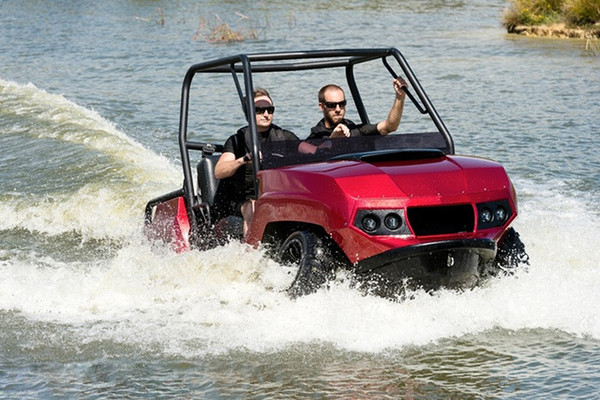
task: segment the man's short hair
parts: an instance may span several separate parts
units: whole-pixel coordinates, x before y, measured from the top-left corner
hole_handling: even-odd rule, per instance
[[[319,103],[324,103],[325,101],[325,92],[331,89],[337,89],[343,92],[344,93],[343,89],[339,86],[334,84],[328,84],[320,89],[318,93],[318,99]],[[344,96],[345,98],[345,93]]]
[[[268,97],[272,104],[273,102],[273,101],[270,95],[266,89],[258,87],[253,90],[253,98],[255,99],[262,96]]]

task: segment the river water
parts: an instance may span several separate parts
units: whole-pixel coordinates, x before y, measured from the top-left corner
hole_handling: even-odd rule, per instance
[[[555,40],[508,36],[500,26],[507,0],[309,1],[66,1],[4,0],[0,2],[0,398],[200,398],[207,399],[402,398],[453,399],[561,398],[596,399],[600,390],[600,155],[600,58],[597,45],[575,40]],[[181,82],[190,64],[226,55],[248,52],[391,46],[400,48],[454,137],[458,153],[494,158],[505,166],[519,193],[520,214],[515,223],[532,260],[529,269],[467,292],[414,293],[410,299],[397,303],[355,292],[341,276],[326,290],[292,301],[279,290],[280,269],[259,251],[237,244],[179,255],[148,244],[141,234],[145,201],[179,187],[182,179],[176,138]],[[287,119],[293,131],[301,132],[305,118],[318,119],[315,90],[323,84],[312,79],[254,82],[274,89],[277,104],[289,100],[300,113],[277,114],[278,122]],[[243,123],[238,112],[220,108],[220,99],[210,96],[202,100],[214,105],[203,138],[221,143]],[[210,43],[196,35],[202,20],[214,27],[220,19],[237,29],[255,30],[257,38],[233,44]],[[372,119],[384,117],[393,99],[388,81],[380,98],[374,99]]]

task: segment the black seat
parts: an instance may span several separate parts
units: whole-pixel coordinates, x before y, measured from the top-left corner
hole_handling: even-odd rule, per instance
[[[198,179],[202,212],[205,217],[205,222],[210,226],[214,224],[214,232],[218,240],[216,243],[223,243],[232,238],[242,239],[243,235],[243,221],[241,217],[237,216],[229,215],[231,211],[223,204],[222,193],[220,197],[219,204],[215,204],[215,200],[220,181],[214,174],[214,170],[220,155],[205,155],[197,165]]]
[[[214,172],[215,166],[220,156],[221,155],[208,155],[203,157],[197,166],[198,178],[198,185],[202,202],[206,204],[210,207],[214,206],[214,201],[217,190],[220,181],[215,177]]]

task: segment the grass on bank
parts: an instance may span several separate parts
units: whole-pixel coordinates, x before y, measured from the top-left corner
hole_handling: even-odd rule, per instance
[[[512,27],[519,25],[545,25],[558,24],[562,23],[569,27],[578,27],[582,28],[589,27],[600,24],[600,0],[511,0],[511,5],[505,14],[503,23],[510,31]]]
[[[209,19],[200,15],[198,28],[192,39],[194,40],[201,39],[211,43],[220,43],[239,42],[250,39],[257,39],[259,36],[259,30],[256,28],[250,27],[250,18],[240,13],[235,12],[238,18],[234,23],[235,27],[241,23],[246,27],[238,28],[234,28],[222,20],[219,16],[215,14],[215,19]]]
[[[245,40],[258,39],[260,32],[264,31],[265,27],[260,27],[246,15],[236,12],[238,18],[231,24],[224,22],[216,13],[214,17],[200,15],[198,27],[192,39],[196,40],[200,39],[212,43],[219,43],[240,42]],[[165,14],[162,8],[158,7],[155,14],[147,17],[136,17],[136,19],[146,22],[155,22],[164,27],[165,25]],[[265,17],[267,24],[269,20]]]

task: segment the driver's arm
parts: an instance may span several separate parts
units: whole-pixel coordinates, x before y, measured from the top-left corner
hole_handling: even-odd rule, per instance
[[[245,160],[245,157],[236,158],[234,153],[228,152],[223,152],[220,157],[216,164],[214,174],[217,179],[222,179],[230,177],[237,171],[237,169],[249,162]]]

